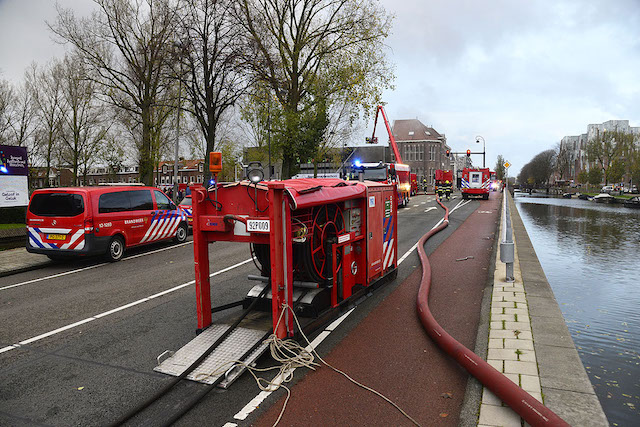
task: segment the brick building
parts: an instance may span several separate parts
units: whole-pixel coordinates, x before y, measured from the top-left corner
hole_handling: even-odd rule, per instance
[[[409,119],[407,120],[396,120],[393,122],[392,131],[404,163],[410,165],[412,173],[416,173],[419,182],[426,178],[429,185],[433,185],[435,170],[440,169],[448,169],[453,170],[455,165],[452,157],[446,157],[446,151],[451,149],[447,144],[445,135],[441,134],[431,127],[425,125],[417,119]],[[393,159],[392,149],[388,151]]]

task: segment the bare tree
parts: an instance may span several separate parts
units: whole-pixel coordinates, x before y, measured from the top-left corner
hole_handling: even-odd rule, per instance
[[[78,185],[78,178],[81,173],[85,183],[87,170],[96,162],[100,143],[104,140],[109,128],[106,122],[105,106],[98,103],[96,98],[95,83],[85,78],[86,70],[83,63],[74,55],[66,55],[61,66],[62,78],[61,90],[62,94],[62,101],[60,105],[60,115],[62,122],[63,130],[62,134],[61,161],[70,166],[73,172],[73,185]]]
[[[560,179],[564,181],[571,170],[571,166],[574,160],[573,157],[573,153],[566,144],[558,143],[555,149],[556,151],[556,171]]]
[[[34,139],[34,135],[36,130],[37,108],[33,92],[29,85],[26,73],[25,78],[15,93],[15,102],[13,110],[13,119],[11,126],[12,142],[19,146],[26,147],[28,156],[31,160],[36,154],[36,147]]]
[[[99,10],[87,19],[76,19],[71,10],[59,9],[56,24],[50,27],[53,32],[76,48],[81,55],[89,72],[88,77],[95,82],[106,100],[129,113],[141,130],[141,139],[138,143],[140,180],[150,186],[153,181],[153,134],[162,115],[154,114],[154,110],[164,101],[163,95],[170,84],[166,77],[171,58],[169,52],[174,35],[177,10],[171,0],[95,0]]]
[[[9,134],[12,124],[12,118],[15,99],[13,89],[7,80],[0,80],[0,144],[6,144],[9,139],[10,139]]]
[[[318,118],[321,112],[316,103],[322,97],[325,111],[332,103],[325,98],[350,91],[366,106],[368,100],[380,93],[379,86],[388,84],[393,75],[384,63],[383,42],[390,25],[390,18],[374,0],[240,0],[235,2],[238,19],[248,36],[247,60],[256,78],[268,84],[284,109],[286,126],[280,136],[283,164],[283,175],[288,178],[294,170],[296,161],[304,152],[313,153],[322,139],[308,139],[318,135],[317,129],[311,132],[305,128],[303,116]]]
[[[205,170],[205,180],[209,178],[208,153],[217,149],[218,131],[225,114],[246,91],[248,84],[247,74],[241,61],[241,29],[232,18],[234,0],[219,0],[214,2],[206,0],[181,0],[184,12],[181,21],[181,33],[175,46],[180,61],[179,68],[175,71],[185,89],[189,103],[183,107],[194,116],[198,123],[204,138]]]
[[[53,61],[40,71],[34,63],[27,73],[27,84],[35,102],[38,123],[35,132],[35,139],[36,149],[45,164],[45,171],[47,178],[44,184],[48,186],[48,178],[52,166],[55,161],[54,156],[58,148],[62,132],[61,117],[62,90],[61,86],[62,78],[62,68],[60,62]]]

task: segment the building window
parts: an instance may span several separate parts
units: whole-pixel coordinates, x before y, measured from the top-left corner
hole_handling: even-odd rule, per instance
[[[203,177],[202,175],[198,175],[197,178],[197,183],[202,183],[203,181]]]
[[[429,150],[429,160],[431,161],[435,161],[436,157],[435,155],[436,153],[436,149],[435,145],[430,145]]]
[[[418,152],[417,153],[417,159],[415,160],[422,161],[424,160],[424,144],[420,144],[417,148]]]
[[[198,166],[198,170],[199,172],[203,172],[203,163],[199,163]]]

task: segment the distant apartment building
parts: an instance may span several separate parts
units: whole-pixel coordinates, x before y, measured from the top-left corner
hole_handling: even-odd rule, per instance
[[[629,120],[611,120],[598,124],[588,124],[586,133],[575,136],[566,136],[561,139],[560,144],[560,149],[566,151],[570,161],[570,166],[563,175],[556,179],[568,181],[576,180],[579,173],[583,170],[589,171],[589,164],[587,156],[587,146],[589,142],[599,137],[603,132],[616,131],[635,135],[635,143],[640,149],[640,127],[633,127],[629,125]]]
[[[204,159],[180,159],[178,163],[178,173],[177,178],[178,184],[188,184],[192,182],[196,184],[201,184],[204,180],[205,172],[204,174],[205,163]],[[162,189],[167,189],[173,186],[174,180],[174,161],[163,161],[165,162],[160,162],[154,173],[154,185]]]

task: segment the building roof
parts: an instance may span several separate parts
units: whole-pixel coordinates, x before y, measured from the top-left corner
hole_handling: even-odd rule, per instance
[[[407,119],[403,120],[396,120],[393,122],[392,131],[397,142],[414,141],[443,141],[444,136],[431,127],[425,125],[417,119]]]

